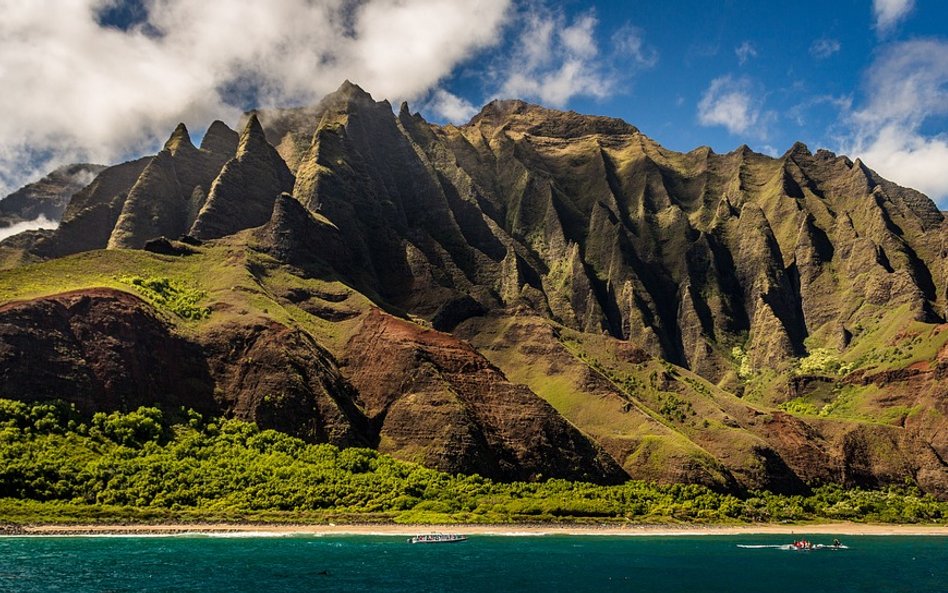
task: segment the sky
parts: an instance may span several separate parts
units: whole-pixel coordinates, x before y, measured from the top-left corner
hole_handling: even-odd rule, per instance
[[[888,179],[923,191],[948,211],[948,0],[853,0],[774,2],[743,0],[609,1],[483,0],[0,0],[0,196],[63,164],[82,161],[108,164],[157,151],[179,121],[184,121],[197,139],[214,118],[235,125],[245,109],[313,104],[347,78],[397,106],[403,99],[433,123],[463,123],[493,98],[519,98],[551,107],[622,118],[668,148],[684,152],[706,144],[722,154],[745,144],[760,152],[779,156],[796,141],[859,158]]]

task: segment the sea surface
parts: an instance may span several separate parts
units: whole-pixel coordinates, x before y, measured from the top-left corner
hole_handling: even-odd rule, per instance
[[[254,592],[463,592],[562,591],[571,593],[613,591],[658,592],[795,592],[948,592],[948,537],[840,537],[849,549],[798,551],[778,547],[793,540],[793,536],[608,537],[604,536],[473,536],[462,544],[410,545],[403,536],[190,536],[152,537],[0,537],[0,591],[21,593],[42,592]],[[830,544],[833,536],[810,536],[812,542]]]

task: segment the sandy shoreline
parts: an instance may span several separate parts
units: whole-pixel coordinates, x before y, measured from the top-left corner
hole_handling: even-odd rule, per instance
[[[631,525],[627,526],[601,525],[562,526],[558,525],[357,525],[332,525],[215,524],[98,525],[37,525],[0,528],[0,535],[53,536],[122,535],[126,536],[203,534],[216,535],[253,536],[298,535],[303,536],[354,535],[407,536],[421,533],[446,532],[470,535],[512,535],[643,536],[662,537],[707,535],[782,534],[908,536],[948,536],[948,525],[879,525],[850,523],[828,523],[808,525],[774,525],[770,524],[731,526],[693,525],[672,526],[664,525]]]

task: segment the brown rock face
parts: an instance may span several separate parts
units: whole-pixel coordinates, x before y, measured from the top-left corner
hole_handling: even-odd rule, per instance
[[[354,402],[354,392],[341,377],[329,354],[302,333],[273,323],[252,327],[224,326],[195,343],[178,335],[153,309],[136,297],[117,291],[101,289],[71,293],[0,306],[0,396],[30,401],[59,399],[74,403],[84,412],[136,409],[140,405],[161,405],[173,410],[183,406],[213,415],[231,415],[310,440],[348,446],[370,444],[366,420]]]
[[[202,338],[203,349],[211,376],[215,379],[217,398],[222,408],[237,417],[253,421],[262,426],[283,431],[313,442],[327,442],[342,446],[370,446],[373,442],[366,419],[356,403],[357,393],[341,375],[331,355],[306,334],[274,323],[249,327],[225,326]]]
[[[422,329],[377,311],[371,312],[348,345],[345,372],[359,392],[367,414],[379,431],[379,449],[398,457],[417,460],[430,467],[452,472],[474,472],[501,479],[532,479],[552,477],[612,483],[627,477],[611,458],[556,413],[554,409],[525,387],[509,383],[501,372],[468,345],[447,334]]]
[[[33,301],[5,304],[0,311],[0,380],[5,397],[31,400],[64,399],[87,411],[126,409],[161,403],[174,407],[187,406],[206,413],[217,409],[212,396],[213,384],[199,347],[180,338],[138,298],[122,292],[101,289],[69,293]]]

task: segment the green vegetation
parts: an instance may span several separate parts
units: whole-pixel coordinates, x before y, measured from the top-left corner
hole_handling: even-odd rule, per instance
[[[749,356],[741,346],[734,346],[731,351],[731,355],[738,366],[737,374],[740,379],[745,380],[751,378],[754,374],[754,369],[750,363]]]
[[[940,502],[910,486],[878,491],[848,490],[832,485],[816,488],[811,496],[784,496],[755,492],[741,498],[693,485],[662,486],[639,481],[609,487],[554,479],[536,483],[498,483],[476,476],[454,476],[396,460],[371,450],[308,444],[298,439],[241,421],[205,418],[192,411],[164,412],[155,408],[142,408],[130,413],[99,413],[86,419],[64,404],[32,404],[0,399],[0,523],[199,520],[320,521],[366,520],[414,523],[451,522],[581,521],[704,522],[843,520],[898,522],[944,522],[948,517],[948,503]]]
[[[184,319],[191,320],[199,320],[210,316],[210,309],[197,304],[207,296],[204,292],[190,288],[164,277],[154,277],[144,278],[137,276],[122,277],[121,281],[136,288],[139,293],[159,307],[167,310]]]
[[[834,350],[827,348],[816,348],[811,351],[809,355],[797,361],[795,370],[798,375],[812,375],[816,374],[829,375],[845,375],[853,370],[853,365],[845,365]]]
[[[813,404],[806,401],[802,398],[795,398],[797,399],[790,400],[780,405],[779,408],[792,414],[816,416],[822,414],[822,410],[818,408]]]

